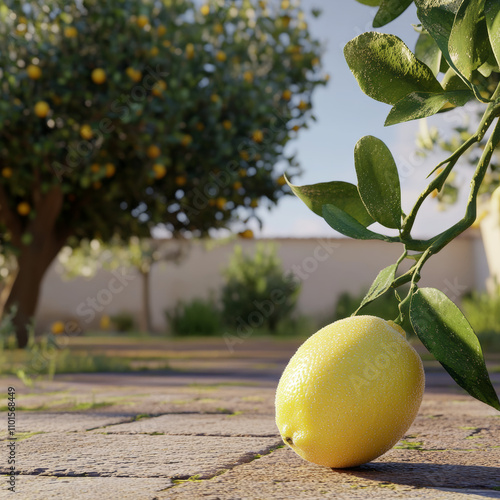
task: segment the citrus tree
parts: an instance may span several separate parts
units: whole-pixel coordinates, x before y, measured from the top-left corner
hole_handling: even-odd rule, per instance
[[[116,235],[126,241],[130,236],[149,237],[152,227],[162,227],[173,236],[202,236],[214,229],[230,226],[249,235],[245,226],[259,204],[273,206],[288,189],[276,166],[280,159],[296,173],[299,167],[293,157],[284,154],[284,147],[311,118],[311,96],[314,89],[328,80],[320,75],[320,44],[310,36],[303,11],[286,0],[268,6],[265,1],[210,1],[202,5],[189,0],[126,0],[67,2],[60,0],[35,1],[5,0],[0,7],[0,221],[2,246],[17,257],[17,271],[10,281],[3,309],[18,305],[15,320],[19,347],[27,345],[26,324],[34,314],[43,275],[63,245],[97,237],[105,241]]]
[[[482,115],[476,131],[461,141],[447,158],[443,159],[430,173],[431,179],[408,214],[402,211],[400,185],[397,166],[388,147],[375,136],[364,136],[354,147],[354,161],[358,184],[329,182],[308,186],[291,186],[295,194],[334,229],[347,236],[362,240],[379,240],[402,245],[403,251],[398,261],[381,270],[355,313],[390,289],[395,289],[400,313],[395,321],[400,324],[408,315],[415,332],[423,343],[460,386],[477,399],[500,410],[500,402],[489,378],[479,341],[468,321],[456,305],[441,291],[431,288],[420,288],[418,284],[426,262],[475,222],[477,210],[477,198],[496,147],[500,142],[500,85],[491,88],[478,85],[477,81],[499,73],[500,55],[500,3],[496,0],[415,0],[420,33],[414,53],[397,36],[367,31],[346,44],[344,51],[346,60],[360,87],[368,96],[392,106],[385,121],[386,126],[422,118],[463,106],[475,100],[482,109]],[[425,241],[412,237],[412,229],[422,203],[434,193],[441,191],[461,157],[474,146],[479,149],[474,171],[471,175],[469,197],[463,218],[444,231]],[[382,26],[400,15],[412,2],[408,0],[359,0],[366,5],[378,6],[373,26]],[[406,296],[400,297],[396,289],[408,282],[411,286]],[[368,229],[375,221],[387,229],[383,233]]]

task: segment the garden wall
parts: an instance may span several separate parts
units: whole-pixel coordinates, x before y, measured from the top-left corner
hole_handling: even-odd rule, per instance
[[[165,330],[165,309],[171,308],[179,301],[216,294],[224,281],[221,272],[228,262],[236,244],[242,245],[245,251],[252,252],[257,242],[275,243],[285,269],[295,274],[302,281],[302,289],[297,309],[302,313],[320,318],[331,317],[338,296],[345,291],[357,294],[368,287],[380,269],[396,261],[401,251],[401,246],[375,241],[367,242],[341,238],[316,239],[312,238],[300,239],[286,238],[261,240],[233,240],[224,244],[206,245],[201,242],[194,243],[185,260],[177,266],[173,264],[156,264],[151,277],[152,324],[157,331]],[[92,328],[98,325],[101,316],[126,312],[139,316],[142,300],[142,279],[135,271],[122,269],[111,273],[103,270],[91,279],[78,278],[67,282],[63,278],[56,262],[45,277],[37,317],[37,325],[44,326],[58,320],[77,320],[83,328]],[[484,289],[488,271],[482,241],[477,231],[470,230],[452,243],[427,263],[420,284],[439,288],[454,300],[466,291],[474,288]]]

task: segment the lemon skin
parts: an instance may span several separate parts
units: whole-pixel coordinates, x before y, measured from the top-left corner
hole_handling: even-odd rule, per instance
[[[347,318],[328,325],[309,338],[297,351],[283,372],[276,393],[276,422],[284,442],[306,461],[333,468],[344,468],[357,466],[375,459],[393,447],[404,435],[413,422],[418,412],[424,391],[425,379],[422,363],[419,356],[406,340],[404,331],[398,325],[373,316],[357,316]]]

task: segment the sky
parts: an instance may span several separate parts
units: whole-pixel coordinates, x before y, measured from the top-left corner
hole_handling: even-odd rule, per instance
[[[289,143],[287,152],[295,151],[303,171],[303,175],[294,178],[294,183],[299,185],[338,180],[356,183],[353,154],[355,144],[363,135],[372,135],[381,139],[388,145],[398,165],[401,181],[403,210],[409,210],[417,197],[427,184],[425,178],[439,160],[445,157],[444,152],[424,160],[415,155],[416,147],[415,139],[419,126],[418,120],[385,128],[383,124],[391,106],[373,100],[362,92],[343,57],[343,47],[347,42],[363,32],[374,30],[371,25],[376,9],[361,4],[353,0],[302,0],[303,10],[309,14],[312,8],[320,8],[323,13],[317,20],[310,16],[309,27],[313,36],[324,43],[323,70],[331,76],[328,86],[317,89],[313,97],[313,112],[317,119],[307,130],[300,131],[297,139]],[[334,237],[339,235],[318,216],[313,213],[296,197],[286,196],[270,211],[262,207],[258,213],[263,222],[263,229],[254,228],[257,237]],[[413,233],[413,237],[428,237],[441,231],[461,218],[464,205],[463,201],[444,212],[438,210],[436,201],[425,202],[417,218]],[[414,4],[399,18],[378,31],[398,35],[413,51],[418,36],[411,24],[418,24]],[[462,118],[454,111],[429,120],[431,124],[446,128],[459,123]],[[379,229],[375,224],[372,229]]]

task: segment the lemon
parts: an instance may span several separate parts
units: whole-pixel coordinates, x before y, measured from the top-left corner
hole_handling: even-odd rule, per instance
[[[91,76],[92,81],[97,84],[103,84],[106,80],[106,75],[105,71],[101,68],[97,68],[92,71]]]
[[[31,211],[31,207],[29,203],[25,202],[22,202],[17,205],[17,211],[20,215],[25,216],[27,216]]]
[[[72,26],[68,26],[64,28],[64,36],[67,38],[76,38],[78,34],[78,32],[76,28]]]
[[[28,77],[31,79],[36,80],[40,79],[42,75],[42,71],[41,70],[38,66],[30,64],[31,65],[28,65],[26,69]]]
[[[80,135],[83,139],[88,140],[92,139],[93,135],[93,132],[91,126],[87,124],[85,124],[81,126],[80,131]]]
[[[156,179],[160,179],[164,177],[166,174],[166,167],[162,164],[154,164],[152,168]]]
[[[65,332],[65,324],[61,321],[57,321],[53,323],[51,327],[51,332],[56,335],[57,335],[61,334]]]
[[[154,159],[158,158],[161,154],[161,152],[160,148],[156,145],[152,144],[147,149],[146,153],[149,158]]]
[[[48,115],[50,111],[50,107],[47,102],[43,101],[40,101],[35,104],[34,109],[35,114],[40,118],[44,118]]]
[[[340,320],[325,327],[312,336],[298,349],[283,372],[276,393],[276,422],[283,440],[299,455],[307,461],[333,468],[353,467],[370,461],[382,455],[398,442],[415,419],[422,399],[425,382],[423,367],[419,356],[406,340],[403,329],[392,322],[371,316],[356,316]]]

